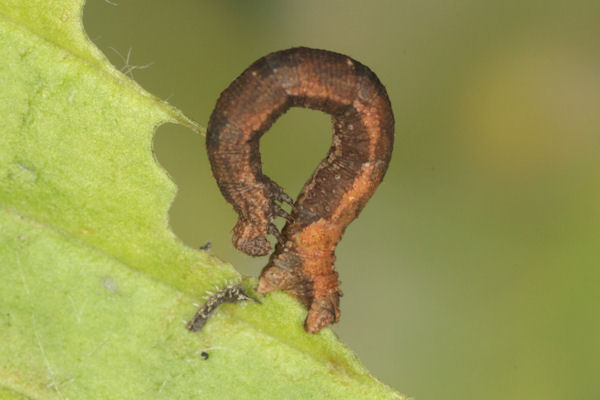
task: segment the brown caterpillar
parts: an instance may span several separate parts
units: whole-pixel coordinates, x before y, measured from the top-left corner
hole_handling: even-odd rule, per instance
[[[347,56],[329,51],[299,47],[272,53],[256,61],[237,78],[221,95],[209,120],[206,143],[213,173],[226,200],[232,204],[239,217],[233,231],[233,243],[236,248],[252,256],[267,255],[271,248],[267,238],[269,234],[278,238],[278,244],[261,274],[257,291],[261,294],[280,289],[297,297],[309,310],[305,325],[307,332],[314,333],[340,319],[339,298],[342,294],[334,267],[334,251],[347,225],[356,218],[383,178],[390,161],[394,137],[394,119],[390,102],[384,87],[369,68]],[[331,115],[333,123],[333,141],[326,158],[320,163],[294,203],[281,187],[262,173],[259,139],[284,112],[295,106],[320,110]],[[280,234],[272,221],[279,216],[289,220]],[[294,204],[290,217],[276,202]]]

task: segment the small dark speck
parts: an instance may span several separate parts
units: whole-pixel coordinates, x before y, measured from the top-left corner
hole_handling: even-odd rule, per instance
[[[202,353],[201,351],[201,357],[205,360],[207,360],[209,358],[209,354],[208,353],[203,351]]]
[[[199,247],[200,250],[209,251],[211,250],[212,245],[210,241],[208,241],[203,245]]]
[[[105,289],[106,289],[112,292],[116,292],[118,288],[118,286],[116,282],[111,278],[109,277],[107,277],[103,279],[102,283]]]

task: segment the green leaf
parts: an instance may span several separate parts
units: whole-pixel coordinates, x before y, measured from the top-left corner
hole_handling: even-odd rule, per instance
[[[240,281],[251,291],[257,280],[242,277],[231,266],[203,252],[185,247],[168,228],[167,211],[176,191],[173,184],[154,159],[151,147],[154,128],[164,122],[180,123],[202,133],[202,128],[171,106],[150,95],[112,66],[83,33],[81,18],[83,0],[13,0],[0,3],[0,269],[0,398],[196,398],[221,399],[398,398],[402,397],[370,376],[352,353],[327,329],[316,335],[306,335],[301,326],[306,313],[293,298],[279,292],[265,297],[262,304],[223,305],[199,334],[189,333],[183,326],[197,308],[193,304],[213,288]],[[208,360],[200,356],[203,351],[209,354]]]

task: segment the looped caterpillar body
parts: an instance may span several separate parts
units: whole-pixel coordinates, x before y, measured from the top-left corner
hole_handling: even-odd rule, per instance
[[[279,241],[261,275],[257,291],[261,294],[281,289],[297,297],[309,310],[305,325],[307,332],[314,333],[340,318],[338,273],[334,270],[335,248],[348,224],[356,218],[383,178],[390,161],[394,137],[394,118],[386,90],[377,77],[369,68],[347,56],[329,51],[298,47],[269,54],[253,63],[222,93],[209,120],[206,143],[213,173],[225,199],[232,204],[239,217],[233,231],[233,243],[236,248],[252,256],[267,255],[271,249],[266,235],[274,235]],[[279,185],[263,174],[258,140],[289,107],[303,107],[322,111],[332,115],[333,139],[327,156],[318,166],[294,202]],[[284,217],[288,221],[280,233],[272,222],[277,217]],[[291,216],[280,207],[281,202],[293,204]]]

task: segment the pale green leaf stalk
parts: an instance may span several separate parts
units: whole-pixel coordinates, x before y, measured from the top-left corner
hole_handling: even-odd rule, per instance
[[[176,122],[202,133],[202,128],[173,107],[151,95],[113,67],[84,34],[81,19],[83,0],[4,0],[0,4],[0,399],[129,399],[152,398],[179,399],[377,399],[402,398],[399,394],[374,379],[328,328],[317,335],[306,334],[301,326],[306,313],[293,298],[278,292],[265,297],[262,303],[223,305],[199,334],[187,332],[184,324],[208,290],[241,280],[250,292],[257,280],[244,278],[229,264],[183,245],[169,230],[167,215],[176,187],[154,159],[151,147],[154,128],[165,122]],[[209,354],[208,360],[200,356],[203,350]]]

